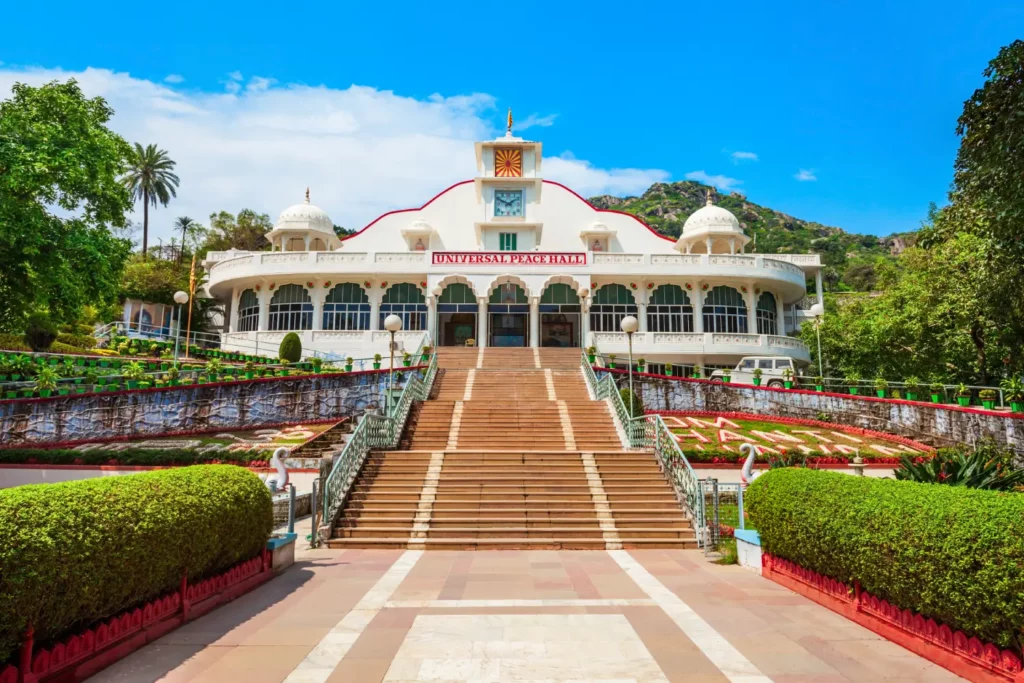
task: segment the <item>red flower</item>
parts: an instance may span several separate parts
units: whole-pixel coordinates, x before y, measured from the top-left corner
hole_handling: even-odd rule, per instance
[[[363,285],[365,289],[366,288],[370,288],[371,286],[371,282],[369,281],[364,281]]]
[[[650,290],[654,288],[654,283],[650,282],[648,282],[647,285],[647,289]]]
[[[380,288],[384,289],[387,288],[388,284],[386,281],[382,281],[380,284]]]
[[[272,291],[273,290],[275,289],[276,285],[276,283],[270,283],[268,289]]]
[[[692,290],[692,284],[690,283],[685,283],[685,288],[688,290]]]
[[[710,286],[706,283],[705,282],[702,286],[702,290],[705,291],[707,291],[709,287]]]
[[[328,280],[327,282],[326,280],[323,286],[325,288],[330,288],[332,283]]]
[[[630,286],[631,289],[636,290],[638,287],[636,283],[631,282],[629,286]]]
[[[307,288],[311,289],[314,287],[314,283],[311,281],[307,281],[306,285],[307,287]]]
[[[425,281],[421,281],[420,283],[420,287],[424,290],[427,286],[427,282]]]

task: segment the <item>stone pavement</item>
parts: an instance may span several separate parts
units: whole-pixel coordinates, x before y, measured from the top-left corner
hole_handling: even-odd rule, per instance
[[[744,681],[953,681],[959,678],[806,599],[737,566],[715,566],[694,550],[570,551],[442,551],[350,549],[299,551],[296,565],[271,582],[145,647],[91,679],[100,682],[370,683],[384,681]]]

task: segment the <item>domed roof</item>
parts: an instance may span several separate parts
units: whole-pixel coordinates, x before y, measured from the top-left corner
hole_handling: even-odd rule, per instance
[[[742,232],[737,218],[729,211],[721,207],[713,205],[710,192],[709,192],[706,206],[701,208],[688,217],[684,224],[683,233],[700,231],[705,232]]]
[[[309,191],[307,188],[305,201],[290,207],[281,212],[274,227],[275,230],[287,229],[292,230],[316,230],[334,235],[333,221],[324,210],[310,203],[309,196]]]

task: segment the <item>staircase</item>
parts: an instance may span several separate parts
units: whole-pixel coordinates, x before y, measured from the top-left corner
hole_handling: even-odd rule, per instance
[[[439,348],[439,371],[431,398],[413,407],[399,450],[370,453],[327,544],[341,548],[496,549],[555,548],[595,549],[696,547],[695,533],[651,452],[625,450],[606,402],[591,400],[581,369],[579,349]]]

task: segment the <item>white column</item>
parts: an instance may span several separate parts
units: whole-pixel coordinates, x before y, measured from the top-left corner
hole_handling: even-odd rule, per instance
[[[823,305],[822,269],[821,271],[820,267],[816,272],[815,277],[815,285],[816,291],[817,303]]]
[[[692,296],[694,311],[694,332],[703,334],[705,332],[704,328],[702,311],[704,298],[701,288],[703,283],[695,281]]]
[[[437,319],[436,304],[437,298],[434,296],[427,296],[426,298],[428,311],[427,312],[427,333],[429,341],[428,343],[432,345],[436,345],[436,325]]]
[[[487,346],[487,324],[488,310],[487,312],[488,301],[488,297],[478,297],[477,332],[477,346],[482,348]]]
[[[757,296],[754,292],[754,285],[751,283],[747,285],[748,289],[746,297],[748,309],[748,334],[758,334],[756,312],[756,300]]]
[[[735,254],[736,252],[736,242],[734,238],[730,238],[730,254]]]
[[[305,245],[305,251],[309,253],[310,247],[310,238],[308,234],[307,234],[304,239]]]
[[[238,324],[238,314],[240,291],[235,288],[232,292],[230,303],[229,332],[236,332]]]
[[[381,295],[372,289],[366,292],[367,294],[371,310],[370,311],[370,330],[379,330],[383,329],[380,323],[380,311]]]
[[[781,294],[775,292],[774,294],[776,298],[777,308],[777,326],[779,335],[786,335],[787,333],[785,318],[785,306]]]
[[[269,322],[269,305],[271,297],[271,292],[264,287],[263,290],[258,293],[259,309],[259,318],[258,331],[267,331]]]
[[[530,347],[540,347],[540,326],[539,297],[531,297],[529,300],[529,321]]]
[[[705,238],[707,254],[710,255],[712,252],[712,247],[713,241],[711,237],[707,237]]]
[[[637,303],[638,313],[637,315],[639,324],[638,333],[642,334],[648,332],[647,315],[647,302]]]
[[[321,286],[310,292],[313,306],[313,310],[312,331],[319,331],[323,329],[323,311],[325,295],[325,291]]]
[[[582,347],[586,347],[589,346],[590,327],[589,316],[589,296],[581,301],[580,328],[580,342]]]

